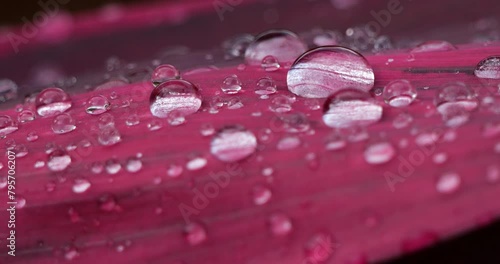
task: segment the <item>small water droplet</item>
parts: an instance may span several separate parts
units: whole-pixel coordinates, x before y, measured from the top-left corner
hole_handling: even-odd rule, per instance
[[[178,79],[180,78],[180,74],[178,70],[173,66],[168,64],[163,64],[165,65],[160,65],[154,70],[152,74],[151,79],[152,82],[155,87],[168,80],[174,79]]]
[[[341,90],[348,88],[354,88],[366,92],[373,88],[375,79],[373,70],[364,57],[360,54],[350,49],[338,46],[331,46],[317,48],[307,52],[299,57],[294,63],[287,75],[287,81],[288,89],[293,93],[300,96],[308,98],[325,98]]]
[[[34,120],[36,116],[34,112],[28,109],[24,109],[26,110],[22,110],[18,115],[18,121],[21,123],[25,123],[30,122]]]
[[[236,75],[232,75],[227,77],[223,80],[223,82],[221,86],[221,90],[226,94],[236,94],[240,92],[242,88],[242,84],[238,77]]]
[[[270,55],[266,56],[262,59],[261,66],[264,70],[268,72],[276,71],[282,66],[278,63],[280,62],[274,57],[275,56]]]
[[[380,142],[378,143],[374,143],[367,147],[364,153],[365,161],[369,164],[383,164],[388,162],[394,157],[396,152],[395,149],[391,143],[387,142]]]
[[[154,120],[150,121],[147,125],[148,130],[153,131],[155,131],[161,129],[163,125],[162,124],[159,120]]]
[[[186,163],[186,168],[189,170],[194,171],[199,170],[203,168],[207,165],[207,161],[206,158],[197,156],[192,158]]]
[[[229,126],[220,130],[214,137],[211,142],[210,150],[212,154],[220,160],[226,162],[233,162],[241,160],[249,156],[254,153],[257,147],[257,140],[254,134],[243,127],[239,126]]]
[[[292,222],[288,216],[282,213],[275,213],[270,216],[269,220],[270,230],[273,235],[278,236],[284,236],[288,234],[292,231],[293,225],[292,227]]]
[[[277,143],[277,149],[280,150],[289,150],[297,148],[299,145],[300,147],[301,142],[300,138],[293,136],[287,136],[283,138]]]
[[[458,106],[462,108],[467,111],[471,111],[475,109],[478,105],[475,93],[464,84],[462,83],[454,83],[443,86],[438,92],[435,101],[438,112],[445,115],[449,107],[454,106]]]
[[[173,114],[177,116],[186,116],[195,113],[201,108],[202,100],[197,88],[190,82],[183,80],[168,80],[155,88],[152,92],[150,98],[150,110],[153,115],[160,118],[167,118]]]
[[[432,159],[435,164],[442,164],[446,162],[448,158],[448,155],[446,153],[442,152],[438,153],[435,153],[437,154],[433,155]]]
[[[460,187],[461,183],[461,178],[458,174],[451,172],[447,173],[445,173],[440,176],[437,181],[436,185],[436,189],[439,193],[448,194],[456,192]]]
[[[290,98],[284,95],[279,95],[273,99],[270,106],[269,105],[269,110],[270,110],[276,113],[283,113],[288,112],[292,110],[292,100],[290,100]]]
[[[184,231],[184,235],[186,240],[189,244],[193,246],[198,245],[202,243],[207,240],[207,234],[205,229],[201,224],[195,223],[190,223],[185,227]]]
[[[492,56],[487,58],[486,58],[478,63],[474,72],[475,76],[479,78],[486,79],[500,79],[500,56]]]
[[[393,127],[397,129],[401,129],[406,127],[412,123],[413,122],[413,118],[410,114],[406,113],[401,113],[393,119]]]
[[[215,132],[215,128],[210,124],[203,124],[201,127],[200,131],[201,135],[205,137],[210,136],[212,136]]]
[[[0,134],[1,134],[3,138],[4,136],[14,132],[17,130],[18,130],[18,125],[14,122],[10,116],[5,115],[1,115],[0,118]]]
[[[87,105],[86,111],[88,114],[95,115],[99,115],[109,110],[110,106],[110,104],[106,97],[102,96],[103,95],[97,95],[99,96],[94,96],[88,100]]]
[[[33,131],[31,133],[30,131],[27,135],[26,139],[28,142],[32,142],[36,141],[39,137],[37,133],[38,132]]]
[[[51,127],[53,132],[56,134],[63,134],[68,133],[76,129],[76,124],[74,119],[68,114],[63,114],[56,116],[54,119]]]
[[[393,81],[386,85],[383,91],[383,96],[386,103],[393,107],[405,107],[411,104],[417,96],[417,92],[415,88],[409,81],[405,80],[397,80]]]
[[[183,167],[177,164],[172,164],[168,167],[167,171],[167,174],[169,177],[176,178],[180,176],[181,175],[183,171]]]
[[[135,157],[133,157],[128,159],[126,165],[126,169],[128,172],[135,173],[141,170],[142,166],[142,163],[140,159]]]
[[[271,30],[264,32],[255,37],[254,41],[249,45],[245,52],[245,60],[248,65],[261,65],[263,59],[267,56],[273,56],[281,63],[291,63],[301,54],[307,50],[306,44],[295,34],[289,31],[283,30]]]
[[[121,136],[118,130],[113,126],[106,126],[108,127],[103,127],[99,129],[98,136],[98,143],[104,146],[111,146],[116,144],[120,142],[121,140]]]
[[[67,153],[67,152],[61,149],[54,149],[49,155],[48,161],[47,162],[47,166],[49,170],[54,171],[62,171],[66,169],[71,163],[71,158]]]
[[[76,179],[72,187],[73,192],[78,194],[86,192],[91,186],[91,184],[88,180],[84,179]]]
[[[275,82],[269,77],[263,77],[265,78],[261,78],[257,83],[256,87],[255,94],[262,95],[271,95],[276,93],[277,89]]]
[[[121,169],[121,164],[115,159],[110,159],[105,162],[105,169],[107,173],[113,175],[113,174],[117,174]]]
[[[325,104],[325,111],[323,115],[323,120],[326,125],[333,128],[348,128],[358,126],[366,126],[377,122],[382,118],[383,108],[372,99],[369,94],[361,91],[351,89],[347,89],[335,94],[328,98]]]
[[[336,134],[332,134],[326,138],[325,147],[326,150],[333,151],[339,150],[344,148],[347,144],[346,142],[340,135]]]
[[[72,102],[69,96],[66,92],[59,88],[47,88],[42,91],[36,96],[35,103],[36,109],[38,114],[45,117],[52,116],[62,113],[68,109],[72,106]]]
[[[430,52],[445,51],[449,51],[456,50],[456,47],[454,46],[450,43],[446,41],[427,41],[419,45],[411,50],[411,53],[419,53]]]
[[[262,205],[267,204],[270,200],[272,196],[272,193],[270,189],[266,187],[261,185],[257,185],[252,189],[252,193],[253,201],[255,205]]]

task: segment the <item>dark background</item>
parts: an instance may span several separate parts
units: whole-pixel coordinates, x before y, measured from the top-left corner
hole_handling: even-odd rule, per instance
[[[389,264],[398,264],[413,263],[418,264],[431,263],[450,264],[473,263],[500,263],[500,223],[498,222],[487,227],[465,234],[463,234],[451,240],[439,243],[431,248],[429,248],[385,263]],[[11,25],[20,24],[23,17],[31,18],[35,12],[39,11],[40,7],[37,0],[21,2],[10,1],[3,1],[0,11],[0,25]],[[92,0],[69,0],[71,1],[63,7],[70,12],[76,12],[94,9],[109,4],[114,3],[131,4],[135,3],[154,2],[154,0],[116,0],[112,1]],[[49,0],[41,0],[45,2]]]

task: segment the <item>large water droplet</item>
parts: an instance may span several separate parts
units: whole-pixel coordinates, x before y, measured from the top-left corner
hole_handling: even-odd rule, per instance
[[[323,116],[323,120],[326,125],[333,128],[347,128],[359,126],[366,126],[377,122],[382,118],[383,108],[372,99],[369,94],[361,91],[351,89],[347,89],[337,93],[328,98],[326,102]]]
[[[17,130],[18,130],[18,125],[14,122],[10,116],[5,115],[1,115],[0,118],[0,137],[5,137],[5,135],[9,134]]]
[[[62,114],[55,117],[51,127],[52,127],[53,132],[57,134],[63,134],[68,133],[76,129],[76,124],[74,119],[68,114]]]
[[[54,149],[49,155],[49,157],[47,163],[47,168],[52,171],[62,171],[66,169],[71,163],[71,158],[64,150],[60,149]]]
[[[151,79],[152,82],[155,87],[168,80],[174,79],[178,79],[180,78],[180,74],[178,70],[173,66],[168,64],[163,64],[165,65],[160,65],[154,70],[152,74]]]
[[[491,56],[479,62],[474,72],[474,73],[478,78],[489,79],[500,79],[500,56]]]
[[[186,116],[195,113],[201,108],[202,100],[197,88],[190,82],[183,80],[168,80],[155,88],[152,92],[150,98],[150,110],[153,115],[160,118],[167,118],[173,114],[177,116]]]
[[[312,98],[325,98],[345,88],[352,88],[367,92],[373,88],[375,79],[373,70],[364,57],[360,54],[347,48],[338,46],[328,46],[326,47],[320,47],[307,52],[297,59],[287,74],[287,81],[288,89],[293,93],[303,97]]]
[[[388,162],[395,156],[395,152],[396,152],[392,144],[391,144],[387,142],[379,142],[368,146],[364,153],[364,156],[367,163],[372,164],[383,164]]]
[[[253,133],[240,126],[230,126],[222,129],[218,132],[212,140],[211,145],[211,153],[220,160],[226,162],[233,162],[241,160],[249,156],[256,151],[257,143],[257,139]]]
[[[18,87],[13,81],[7,79],[4,79],[0,80],[0,102],[4,102],[13,99],[17,97],[17,93]]]
[[[40,92],[37,96],[35,100],[36,109],[38,114],[45,117],[48,116],[53,116],[62,113],[68,109],[72,106],[72,102],[68,94],[59,88],[47,88]]]
[[[87,103],[86,113],[94,115],[99,115],[109,110],[110,106],[110,104],[106,97],[105,97],[101,95],[91,97]]]
[[[305,43],[295,34],[289,31],[283,30],[270,30],[258,35],[252,43],[247,47],[245,54],[245,60],[247,64],[259,66],[265,57],[272,56],[281,64],[288,63],[292,63],[298,56],[306,51],[307,47]]]
[[[405,80],[397,80],[391,82],[387,84],[383,91],[383,96],[386,103],[393,107],[405,107],[411,104],[417,96],[417,92],[415,88],[409,81]]]

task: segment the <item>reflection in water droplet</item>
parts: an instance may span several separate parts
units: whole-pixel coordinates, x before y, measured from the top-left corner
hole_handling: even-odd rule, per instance
[[[325,98],[343,89],[352,88],[367,92],[373,88],[375,79],[373,70],[364,57],[360,54],[350,49],[338,46],[331,46],[317,48],[307,52],[297,59],[287,74],[287,81],[288,89],[293,93],[300,96],[310,98]]]
[[[152,92],[150,98],[150,110],[153,115],[160,118],[168,118],[170,115],[175,114],[179,116],[186,116],[197,112],[201,106],[202,100],[197,88],[190,82],[183,80],[169,80],[156,87]]]
[[[55,117],[51,127],[52,127],[52,131],[57,134],[63,134],[68,133],[76,129],[75,120],[68,114],[62,114]]]
[[[152,74],[151,79],[152,82],[155,87],[168,80],[173,79],[178,79],[180,78],[180,74],[178,70],[173,66],[168,64],[163,64],[165,65],[160,65],[154,70]]]
[[[86,112],[89,114],[95,115],[99,115],[109,110],[110,106],[110,104],[106,97],[102,96],[103,95],[99,95],[93,97],[88,100],[87,105]]]
[[[185,227],[184,231],[184,235],[186,240],[189,244],[193,246],[198,245],[207,240],[207,234],[205,229],[201,224],[195,223],[190,223]]]
[[[239,93],[242,88],[242,84],[238,77],[236,75],[232,75],[227,77],[223,80],[223,82],[221,86],[221,90],[226,94],[235,94]]]
[[[71,158],[64,150],[60,149],[54,149],[49,155],[48,161],[47,162],[47,166],[49,170],[54,171],[62,171],[66,169],[71,163]]]
[[[456,47],[451,44],[451,43],[444,41],[428,41],[419,45],[413,49],[412,48],[411,53],[419,53],[430,52],[443,51],[447,51],[456,50]]]
[[[292,63],[298,56],[306,51],[307,47],[299,37],[290,31],[282,30],[269,30],[257,36],[254,40],[248,47],[245,52],[245,60],[248,65],[261,65],[262,61],[265,57],[270,55],[275,57],[281,64],[286,63]]]
[[[333,128],[348,128],[358,126],[366,126],[377,122],[382,118],[383,108],[372,99],[369,94],[361,91],[351,89],[347,89],[335,94],[328,98],[325,104],[325,111],[323,115],[323,120],[326,125]]]
[[[383,164],[388,162],[394,157],[396,152],[392,144],[388,142],[379,142],[381,143],[376,143],[369,146],[367,148],[364,153],[365,161],[370,164]]]
[[[439,193],[448,194],[456,192],[459,188],[461,184],[461,179],[459,175],[455,173],[451,172],[443,174],[438,178],[438,180],[436,184],[436,189]]]
[[[270,216],[269,220],[270,228],[271,233],[276,236],[283,236],[289,234],[292,230],[292,223],[289,217],[286,215],[282,213],[275,213]]]
[[[212,154],[220,160],[226,162],[233,162],[241,160],[249,156],[254,153],[257,147],[257,140],[254,134],[243,127],[239,126],[230,126],[224,128],[220,130],[212,140],[210,149]]]
[[[40,92],[37,96],[35,100],[35,104],[36,108],[38,114],[45,117],[52,116],[62,113],[68,109],[72,106],[72,102],[68,94],[59,88],[47,88]]]
[[[386,85],[383,91],[383,96],[386,103],[393,107],[405,107],[411,104],[417,96],[417,92],[415,88],[409,81],[405,80],[397,80],[393,81]]]
[[[475,76],[479,78],[486,79],[500,79],[500,56],[491,56],[479,62],[474,72]]]

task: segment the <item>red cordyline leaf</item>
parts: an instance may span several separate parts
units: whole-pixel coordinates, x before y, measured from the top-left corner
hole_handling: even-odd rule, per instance
[[[9,256],[7,246],[0,253],[0,263],[361,263],[381,261],[421,249],[491,222],[500,214],[498,202],[499,119],[497,101],[483,103],[470,114],[468,122],[456,128],[445,126],[434,102],[438,89],[452,82],[461,82],[476,92],[479,99],[497,98],[498,81],[478,79],[473,73],[477,64],[487,57],[500,54],[500,42],[477,42],[475,31],[461,30],[472,21],[494,14],[498,9],[497,1],[483,1],[479,4],[445,1],[434,9],[448,12],[450,5],[469,10],[470,19],[453,12],[445,17],[428,16],[427,3],[402,2],[405,11],[384,29],[401,40],[399,45],[408,47],[414,42],[439,38],[458,43],[453,50],[415,53],[406,48],[377,53],[363,52],[375,74],[375,85],[371,95],[382,105],[381,89],[394,80],[407,80],[419,89],[415,102],[403,110],[385,105],[382,119],[364,130],[349,132],[346,146],[336,151],[327,148],[335,132],[324,124],[322,117],[325,99],[306,99],[288,92],[286,81],[287,67],[267,72],[259,66],[244,65],[241,58],[224,59],[225,50],[211,49],[231,34],[258,31],[272,27],[294,29],[307,39],[316,33],[305,30],[315,26],[332,26],[326,17],[339,23],[340,28],[373,21],[370,11],[387,9],[386,1],[357,1],[346,10],[339,10],[342,1],[279,1],[273,4],[231,1],[220,1],[227,6],[223,21],[211,2],[187,1],[124,8],[120,17],[101,28],[100,12],[77,16],[64,38],[68,51],[50,45],[40,37],[20,46],[20,53],[14,56],[7,43],[2,49],[4,74],[23,84],[18,96],[31,94],[49,86],[51,76],[31,77],[23,66],[39,65],[38,73],[70,74],[77,76],[76,84],[70,81],[59,82],[70,94],[72,107],[65,112],[75,121],[75,129],[65,134],[54,133],[54,117],[36,116],[35,120],[19,124],[16,131],[3,136],[1,148],[6,154],[1,162],[3,176],[9,173],[9,151],[17,152],[16,169],[15,257]],[[181,48],[169,49],[156,59],[181,69],[181,77],[199,87],[203,104],[198,112],[186,117],[186,122],[176,127],[153,116],[149,106],[151,65],[147,60],[161,47],[181,43],[191,47],[194,52]],[[257,136],[258,148],[250,157],[235,163],[223,162],[209,152],[214,132],[229,125],[240,125]],[[92,90],[106,78],[95,67],[112,54],[139,62],[135,65],[108,62],[113,68],[107,79],[125,75],[130,82],[106,89]],[[385,164],[367,164],[367,147],[380,141],[394,145],[395,155]],[[267,100],[254,93],[258,79],[271,77],[279,90]],[[95,96],[103,96],[109,100],[111,109],[104,115],[87,114],[89,100]],[[20,106],[13,101],[5,103],[1,114],[17,119],[21,109],[36,110],[31,96]],[[121,141],[110,146],[103,146],[103,132],[111,132],[103,124],[106,115],[111,116]],[[233,96],[220,92],[223,81],[234,73],[242,83],[242,91]],[[72,158],[69,166],[61,171],[54,171],[53,156],[65,152]],[[163,12],[178,15],[181,9],[186,16],[163,20],[167,26],[150,26],[151,21],[162,21]],[[1,239],[9,237],[8,216],[2,209]],[[413,120],[409,125],[397,129],[394,123],[402,114],[410,115]],[[288,114],[271,111],[282,100],[288,101],[292,110]],[[448,31],[418,33],[446,21]],[[395,23],[410,26],[413,20],[421,25],[411,27],[411,32],[400,31]],[[2,177],[2,205],[9,201],[6,183]],[[207,33],[203,25],[212,25],[221,31]],[[278,147],[284,138],[289,138],[287,151]],[[366,19],[354,19],[351,14],[366,14]],[[368,136],[364,139],[352,140],[353,134]],[[112,39],[102,35],[115,32]],[[254,16],[263,14],[264,22]],[[57,66],[44,66],[47,61]],[[290,142],[300,142],[293,148]]]

